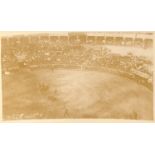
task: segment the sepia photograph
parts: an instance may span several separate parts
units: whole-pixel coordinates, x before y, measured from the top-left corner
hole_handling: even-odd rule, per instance
[[[155,90],[155,19],[155,9],[154,0],[145,0],[141,1],[129,0],[93,0],[89,1],[79,0],[12,0],[2,0],[0,3],[0,114],[0,155],[72,155],[155,155]]]
[[[153,44],[154,40],[153,36],[153,32],[82,32],[58,32],[21,32],[19,33],[9,32],[1,37],[1,49],[2,95],[2,110],[3,120],[7,120],[56,119],[110,119],[133,120],[153,120]]]

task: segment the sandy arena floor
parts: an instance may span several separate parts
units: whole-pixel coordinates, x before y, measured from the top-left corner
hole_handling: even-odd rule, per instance
[[[3,75],[3,116],[5,120],[18,119],[32,119],[67,118],[100,118],[123,119],[138,119],[151,120],[153,117],[153,94],[150,90],[143,86],[138,84],[133,81],[123,77],[108,73],[92,71],[63,70],[57,70],[53,71],[49,69],[37,69],[33,71],[25,71],[16,73],[12,73],[9,75]],[[39,83],[44,83],[50,87],[47,91],[40,91],[39,87]]]

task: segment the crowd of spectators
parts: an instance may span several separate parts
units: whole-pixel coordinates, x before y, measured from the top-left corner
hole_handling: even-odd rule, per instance
[[[153,75],[152,66],[152,62],[145,57],[140,56],[136,56],[131,52],[125,55],[118,54],[112,53],[110,49],[106,48],[106,46],[96,45],[92,46],[86,43],[74,42],[59,40],[51,41],[45,39],[41,39],[37,40],[34,39],[30,42],[26,43],[26,41],[21,39],[17,41],[11,42],[7,42],[7,44],[2,42],[2,65],[3,73],[8,73],[12,71],[17,70],[22,68],[31,69],[38,67],[51,67],[52,69],[59,68],[74,68],[84,70],[104,70],[125,76],[143,84],[147,86],[152,89],[152,81]]]

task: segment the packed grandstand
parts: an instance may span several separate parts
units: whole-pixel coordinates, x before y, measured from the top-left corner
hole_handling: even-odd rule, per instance
[[[121,34],[114,34],[112,33],[101,35],[101,33],[96,34],[90,33],[69,33],[62,34],[60,35],[42,34],[22,36],[5,37],[1,39],[2,45],[2,69],[4,75],[8,75],[12,72],[21,71],[21,69],[32,69],[46,67],[50,68],[53,70],[61,68],[69,69],[92,70],[111,72],[111,73],[118,74],[127,78],[129,78],[151,89],[152,89],[153,77],[153,71],[152,67],[153,63],[151,59],[145,56],[141,55],[137,55],[132,51],[127,51],[124,55],[120,52],[116,52],[109,46],[122,47],[133,47],[137,50],[141,49],[144,51],[151,51],[153,45],[153,41],[151,37],[145,38],[141,37],[141,36],[146,34],[139,34],[140,38],[134,32],[132,37],[125,37]],[[152,36],[148,32],[147,36]]]

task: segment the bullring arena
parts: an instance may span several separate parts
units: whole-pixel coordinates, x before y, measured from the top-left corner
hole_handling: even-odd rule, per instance
[[[48,33],[24,34],[13,35],[2,37],[1,43],[2,59],[2,73],[3,107],[3,120],[9,120],[34,119],[119,119],[142,120],[153,120],[153,33],[137,32],[50,32]]]

